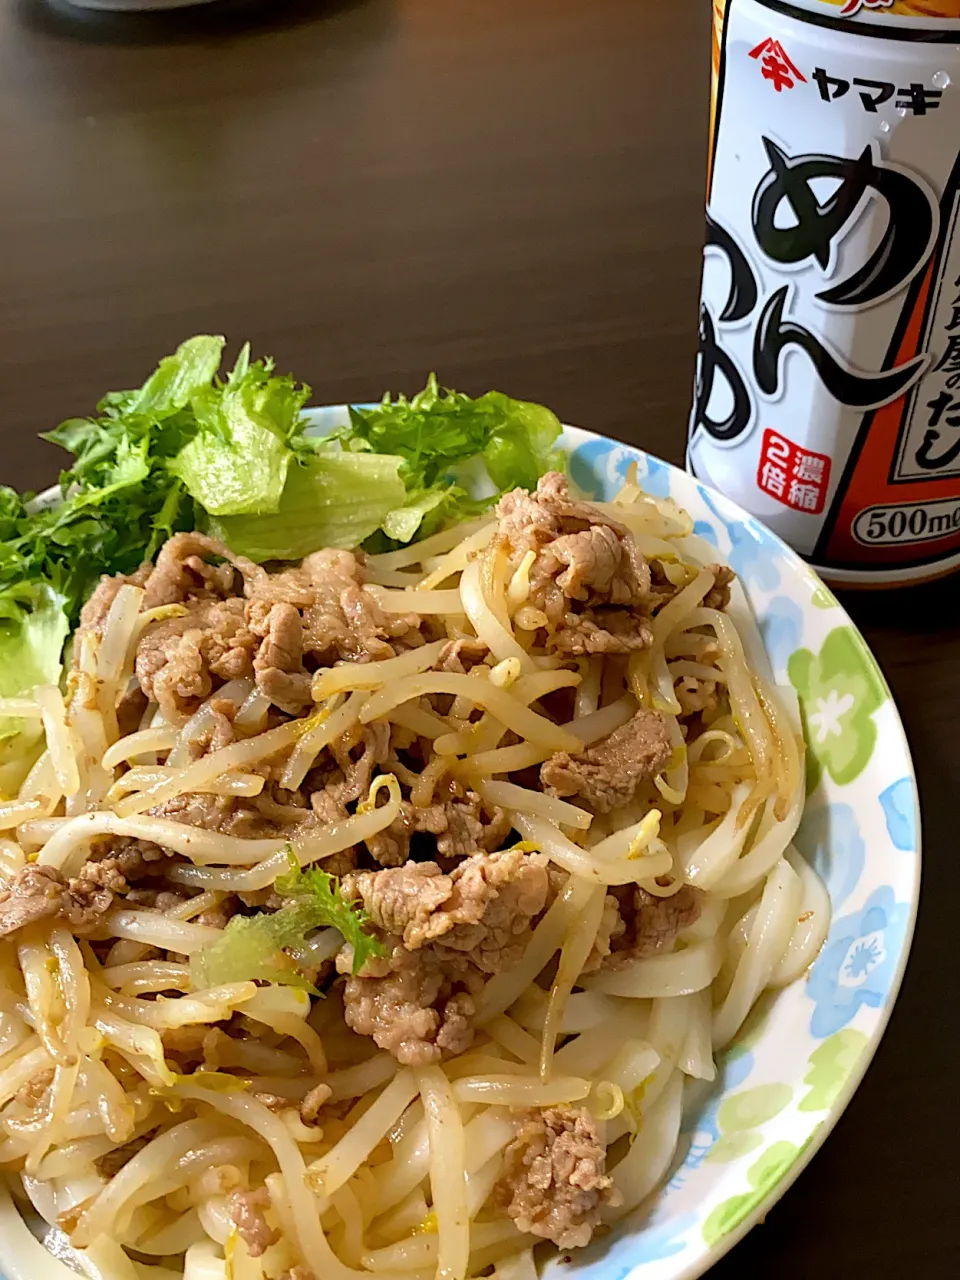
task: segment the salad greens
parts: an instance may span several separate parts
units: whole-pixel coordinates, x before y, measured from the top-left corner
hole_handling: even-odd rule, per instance
[[[385,396],[379,406],[350,409],[350,424],[329,438],[310,437],[304,409],[311,388],[275,371],[271,359],[251,360],[249,346],[244,346],[230,372],[220,375],[224,338],[198,334],[167,356],[139,389],[106,394],[92,417],[68,419],[45,437],[73,456],[60,478],[61,500],[56,506],[0,486],[0,696],[9,697],[58,678],[63,644],[100,575],[132,572],[178,530],[202,529],[225,541],[233,551],[259,561],[297,559],[322,547],[384,549],[427,536],[447,524],[486,509],[503,492],[516,486],[532,487],[543,471],[560,463],[556,450],[561,426],[550,410],[491,391],[475,399],[439,387],[434,374],[413,398]],[[464,485],[467,477],[487,488],[487,498],[471,500]],[[18,722],[0,719],[0,744],[18,729]],[[0,745],[0,788],[5,788],[3,750]]]
[[[357,973],[370,957],[383,955],[382,944],[367,931],[369,918],[363,908],[344,900],[336,877],[317,867],[301,869],[291,852],[291,871],[275,880],[274,890],[289,901],[277,911],[260,913],[248,917],[234,916],[215,943],[193,954],[190,965],[191,983],[195,990],[252,980],[260,980],[314,990],[296,964],[296,953],[304,947],[310,934],[320,928],[335,927],[353,950],[352,972]]]

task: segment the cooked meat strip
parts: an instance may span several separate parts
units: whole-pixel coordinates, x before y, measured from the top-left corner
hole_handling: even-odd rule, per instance
[[[164,715],[175,722],[181,714],[192,712],[213,691],[215,678],[223,682],[251,676],[259,639],[245,622],[243,599],[234,597],[226,600],[195,600],[186,605],[187,615],[161,620],[148,626],[139,642],[134,671],[146,696],[159,704]]]
[[[612,892],[617,900],[622,926],[612,932],[609,951],[601,963],[604,969],[617,969],[671,948],[680,932],[697,921],[702,907],[702,892],[690,885],[685,885],[676,893],[667,897],[658,897],[637,886],[616,886]]]
[[[516,1138],[505,1149],[503,1173],[496,1189],[497,1201],[521,1230],[553,1241],[562,1249],[587,1245],[598,1222],[603,1204],[616,1204],[619,1199],[605,1170],[606,1150],[587,1107],[555,1107],[527,1111]]]
[[[585,609],[582,613],[566,612],[559,628],[550,638],[550,647],[565,655],[576,656],[599,654],[626,654],[642,651],[652,646],[653,636],[649,621],[645,616],[633,610],[609,608]]]
[[[653,777],[665,767],[672,755],[672,746],[665,720],[660,713],[641,709],[634,717],[601,742],[577,754],[557,753],[541,766],[540,778],[549,794],[562,797],[578,796],[599,813],[606,813],[630,802],[641,782]]]
[[[376,862],[385,867],[402,867],[409,857],[411,839],[416,832],[423,832],[438,836],[447,832],[449,824],[445,810],[442,805],[416,806],[405,800],[401,802],[399,815],[389,826],[366,841],[366,847]]]
[[[421,1064],[438,1061],[444,1051],[455,1054],[468,1046],[472,1038],[473,992],[481,986],[485,975],[496,973],[518,960],[529,934],[531,920],[545,907],[548,884],[544,858],[511,851],[469,857],[447,875],[434,863],[408,863],[402,867],[352,874],[343,881],[344,896],[361,899],[388,948],[388,956],[368,963],[361,974],[348,977],[343,994],[347,1024],[390,1051],[403,1063]],[[352,952],[346,947],[336,961],[341,972],[349,972]]]
[[[61,917],[76,934],[82,935],[95,930],[112,905],[116,894],[124,892],[127,887],[124,877],[101,864],[87,863],[79,876],[64,882],[54,868],[30,864],[18,871],[0,897],[0,936],[6,936],[29,924],[53,917]]]
[[[707,594],[704,600],[704,607],[720,610],[724,610],[729,606],[731,595],[730,588],[735,578],[734,572],[727,567],[714,564],[709,567],[714,575],[714,585]]]

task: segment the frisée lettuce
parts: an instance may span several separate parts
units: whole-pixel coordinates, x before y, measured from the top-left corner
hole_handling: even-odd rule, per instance
[[[163,542],[177,531],[199,529],[220,538],[236,553],[259,561],[296,560],[322,547],[379,550],[416,540],[486,508],[512,486],[532,487],[541,473],[556,465],[560,423],[549,410],[491,391],[477,398],[439,388],[435,375],[413,398],[385,396],[374,408],[351,408],[349,425],[328,438],[313,437],[305,407],[311,388],[277,372],[271,359],[253,360],[246,344],[225,376],[220,374],[225,339],[197,334],[164,359],[139,389],[107,393],[90,417],[70,418],[44,437],[73,456],[60,478],[60,502],[49,504],[0,486],[0,698],[58,679],[63,641],[78,621],[81,606],[102,574],[130,573],[155,556]],[[466,477],[485,491],[485,499],[471,499],[465,489]],[[0,742],[24,722],[0,721]]]

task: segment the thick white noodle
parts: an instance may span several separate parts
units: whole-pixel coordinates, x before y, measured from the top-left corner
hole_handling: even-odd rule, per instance
[[[77,763],[77,752],[66,719],[66,710],[60,689],[53,685],[41,685],[34,689],[33,696],[40,708],[51,763],[63,795],[69,797],[76,794],[80,786],[80,778]]]
[[[603,1209],[602,1219],[607,1222],[617,1221],[643,1201],[665,1177],[675,1157],[682,1113],[683,1074],[675,1070],[655,1103],[648,1108],[644,1107],[643,1122],[639,1132],[623,1159],[612,1170],[614,1186],[622,1198],[621,1204]]]
[[[678,997],[701,991],[710,986],[720,969],[723,953],[715,940],[706,940],[671,953],[655,955],[639,960],[620,970],[608,970],[584,979],[584,985],[588,990],[641,999]]]
[[[817,956],[829,932],[831,913],[831,906],[828,891],[817,873],[791,845],[785,853],[785,858],[801,881],[801,897],[797,912],[797,921],[784,954],[772,976],[769,985],[775,988],[783,987],[800,978]]]
[[[556,974],[549,995],[539,1057],[539,1076],[544,1082],[550,1079],[556,1039],[560,1031],[566,1006],[574,985],[586,964],[597,938],[605,906],[606,886],[595,885],[577,915],[572,918],[570,927],[562,945]]]
[[[578,1101],[588,1096],[591,1088],[590,1080],[574,1077],[556,1077],[546,1082],[534,1077],[525,1078],[512,1075],[494,1076],[466,1077],[453,1082],[453,1093],[458,1102],[476,1102],[494,1106],[504,1106],[522,1108],[554,1106]]]
[[[726,997],[713,1017],[713,1043],[720,1050],[732,1041],[757,998],[771,980],[786,951],[797,922],[798,910],[803,891],[800,878],[785,859],[781,859],[768,878],[750,930],[746,948],[740,960]]]
[[[467,1201],[466,1170],[466,1148],[462,1118],[449,1082],[440,1067],[431,1067],[419,1071],[419,1087],[429,1136],[430,1184],[438,1236],[437,1280],[465,1280],[470,1250],[470,1218]]]
[[[691,998],[689,1005],[689,1019],[686,1037],[677,1064],[686,1075],[711,1082],[717,1075],[712,1050],[712,1011],[709,990],[703,990]]]
[[[729,899],[739,897],[760,883],[781,858],[795,835],[803,812],[805,782],[802,769],[798,775],[798,783],[786,815],[782,821],[776,819],[774,803],[768,802],[761,817],[760,823],[752,845],[713,887],[713,892],[723,898]]]
[[[698,833],[691,833],[678,841],[678,852],[685,881],[702,889],[711,889],[736,862],[742,852],[750,831],[749,824],[738,824],[741,809],[751,790],[750,786],[743,784],[734,789],[729,812],[704,838]]]
[[[412,1071],[406,1067],[398,1073],[359,1120],[328,1153],[308,1167],[307,1176],[309,1185],[319,1194],[329,1196],[347,1181],[367,1158],[373,1149],[389,1131],[418,1092],[418,1082]]]

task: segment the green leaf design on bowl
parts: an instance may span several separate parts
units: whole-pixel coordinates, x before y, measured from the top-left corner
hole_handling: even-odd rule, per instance
[[[848,1028],[836,1033],[819,1046],[809,1057],[810,1069],[804,1079],[804,1083],[809,1086],[809,1091],[798,1104],[798,1110],[802,1112],[826,1111],[832,1107],[868,1042],[868,1036],[860,1031]]]
[[[818,654],[801,647],[789,658],[788,675],[799,694],[805,735],[809,749],[807,757],[807,794],[816,789],[824,769],[839,786],[850,783],[861,774],[872,756],[877,736],[873,716],[886,700],[888,693],[875,663],[852,627],[837,627],[828,634]]]
[[[771,1145],[748,1170],[747,1177],[751,1190],[741,1195],[732,1197],[718,1205],[704,1223],[703,1238],[708,1245],[712,1245],[735,1229],[761,1202],[787,1172],[802,1152],[802,1148],[785,1140]]]

